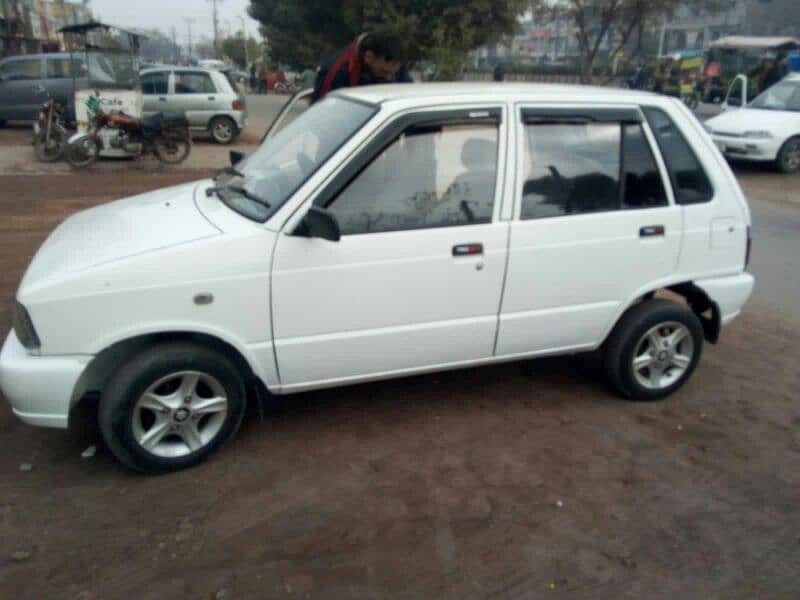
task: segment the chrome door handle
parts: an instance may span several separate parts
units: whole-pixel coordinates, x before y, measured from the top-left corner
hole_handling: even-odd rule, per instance
[[[453,256],[456,257],[476,255],[483,255],[483,245],[479,243],[471,243],[469,244],[465,244],[457,245],[453,247],[452,252]]]
[[[655,225],[653,226],[646,226],[641,228],[639,232],[639,237],[648,237],[665,236],[665,227],[662,225]]]

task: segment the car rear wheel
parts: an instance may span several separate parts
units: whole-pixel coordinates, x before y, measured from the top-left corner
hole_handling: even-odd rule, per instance
[[[246,403],[245,386],[240,372],[226,356],[203,346],[176,342],[154,346],[133,357],[112,378],[102,395],[99,411],[99,423],[104,440],[117,459],[130,468],[147,473],[163,473],[191,467],[207,459],[235,434],[243,419]]]
[[[776,163],[779,170],[784,173],[794,173],[800,171],[800,137],[793,137],[786,141],[779,152]]]
[[[210,134],[216,143],[226,145],[232,143],[237,137],[239,132],[236,123],[231,119],[227,117],[215,117],[210,124]]]
[[[609,381],[614,389],[625,398],[640,401],[652,401],[668,396],[683,386],[695,370],[702,352],[704,335],[701,323],[697,317],[688,307],[663,299],[653,299],[644,301],[630,309],[620,320],[605,345],[605,367]]]

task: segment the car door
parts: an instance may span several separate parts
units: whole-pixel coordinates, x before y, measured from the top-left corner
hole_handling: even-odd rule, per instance
[[[499,222],[507,133],[498,108],[414,114],[396,120],[373,139],[314,200],[315,205],[326,207],[338,220],[342,237],[337,243],[305,237],[289,229],[282,232],[275,248],[272,283],[274,340],[282,387],[293,390],[369,379],[489,359],[493,352],[508,240],[508,223]]]
[[[143,116],[149,116],[158,112],[163,112],[169,109],[169,87],[170,71],[165,70],[163,71],[153,71],[144,73],[140,78],[143,95]]]
[[[43,78],[43,59],[39,56],[34,56],[28,57],[16,57],[8,59],[0,65],[0,118],[8,120],[35,120],[42,104],[46,99],[46,95],[41,93],[41,88],[45,82]]]
[[[636,294],[675,272],[682,240],[682,211],[670,198],[663,164],[654,149],[652,134],[638,109],[626,107],[598,109],[528,106],[518,113],[518,171],[516,217],[511,226],[508,272],[500,317],[497,356],[526,355],[587,348],[600,344],[614,317]]]
[[[209,73],[200,71],[190,71],[174,70],[174,94],[170,96],[169,106],[171,110],[184,111],[192,128],[203,129],[207,127],[210,120],[215,114],[214,106],[217,100],[217,90]]]

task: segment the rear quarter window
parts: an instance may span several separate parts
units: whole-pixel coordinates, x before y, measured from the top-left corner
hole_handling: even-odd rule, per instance
[[[660,109],[651,107],[641,107],[655,136],[668,170],[674,191],[677,204],[685,205],[707,202],[713,198],[714,192],[711,182],[691,146],[677,126],[667,113]]]

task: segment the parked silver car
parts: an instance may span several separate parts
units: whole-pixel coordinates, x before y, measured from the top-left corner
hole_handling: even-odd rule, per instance
[[[208,69],[184,67],[172,67],[142,71],[141,78],[144,100],[144,116],[159,112],[185,112],[193,132],[208,132],[217,143],[228,144],[234,141],[246,125],[247,119],[246,99],[236,84],[222,72]]]

